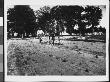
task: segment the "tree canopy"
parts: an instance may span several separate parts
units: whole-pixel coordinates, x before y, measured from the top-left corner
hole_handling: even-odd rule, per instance
[[[16,5],[18,6],[14,6],[14,8],[12,8],[8,9],[7,15],[9,16],[7,16],[8,22],[8,29],[10,29],[10,28],[14,30],[12,31],[19,33],[17,34],[22,34],[27,33],[28,36],[29,33],[33,33],[34,29],[36,26],[35,27],[36,23],[35,25],[36,21],[36,17],[33,10],[27,5]]]
[[[92,29],[94,29],[94,27],[98,26],[100,21],[102,18],[102,10],[98,7],[92,6],[88,6],[86,7],[85,8],[85,20],[87,20],[87,25],[91,26]]]
[[[99,24],[99,23],[102,18],[102,10],[97,6],[86,6],[86,7],[75,5],[74,6],[70,5],[69,6],[63,5],[57,5],[52,7],[52,8],[48,6],[41,7],[39,10],[35,11],[34,11],[29,7],[31,6],[25,5],[16,5],[18,6],[14,6],[14,8],[12,8],[8,9],[8,31],[10,31],[11,30],[20,34],[26,33],[27,35],[35,33],[36,30],[40,28],[46,33],[48,33],[52,31],[55,31],[57,33],[65,31],[65,27],[66,28],[66,32],[70,34],[74,33],[76,34],[78,33],[83,36],[84,34],[85,36],[86,31],[91,32],[91,33],[97,30],[98,29],[96,29]],[[76,24],[78,26],[77,31],[75,28]],[[88,30],[87,27],[90,27]]]

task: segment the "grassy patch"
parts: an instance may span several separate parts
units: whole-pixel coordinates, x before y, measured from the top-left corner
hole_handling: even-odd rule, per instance
[[[8,48],[8,57],[7,55],[8,61],[8,75],[27,75],[31,76],[36,75],[105,75],[106,69],[105,71],[106,67],[105,64],[105,60],[98,59],[94,58],[86,58],[79,55],[81,54],[70,52],[74,49],[72,49],[69,50],[65,48],[65,52],[61,47],[59,48],[55,46],[54,46],[43,44],[34,43],[34,42],[26,40],[20,40],[14,41],[12,40],[9,45]],[[78,48],[78,46],[77,46],[73,48]]]

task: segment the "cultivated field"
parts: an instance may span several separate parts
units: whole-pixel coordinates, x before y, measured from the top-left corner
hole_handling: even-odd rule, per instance
[[[8,73],[6,74],[11,75],[105,75],[106,73],[106,51],[106,43],[102,42],[95,42],[70,40],[64,37],[63,36],[60,44],[58,44],[56,40],[55,45],[48,44],[48,40],[47,37],[44,37],[43,40],[44,41],[40,44],[38,39],[33,38],[31,39],[12,39],[8,40],[7,46],[8,46],[7,56],[8,60],[7,64],[8,68],[7,67]]]

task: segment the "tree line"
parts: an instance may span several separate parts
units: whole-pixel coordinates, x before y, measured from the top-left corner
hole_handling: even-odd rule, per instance
[[[17,37],[29,37],[30,34],[33,37],[35,37],[38,29],[42,29],[44,32],[46,34],[52,31],[53,32],[55,32],[57,34],[61,33],[65,31],[71,35],[72,35],[72,33],[78,34],[82,36],[85,36],[86,33],[90,33],[99,32],[106,33],[106,29],[102,27],[103,26],[98,27],[99,24],[101,19],[102,19],[102,11],[99,6],[88,6],[88,5],[84,7],[83,6],[73,5],[75,6],[69,5],[70,6],[62,5],[57,5],[52,7],[52,8],[48,6],[41,7],[40,9],[35,11],[28,5],[17,5],[12,8],[9,8],[7,12],[7,29],[8,37],[13,37],[14,35],[14,33],[18,33]],[[79,27],[76,30],[75,26]],[[87,28],[88,27],[90,28]]]

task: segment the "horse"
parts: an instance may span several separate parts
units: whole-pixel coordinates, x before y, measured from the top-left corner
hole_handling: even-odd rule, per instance
[[[55,37],[55,33],[54,32],[50,32],[49,35],[49,44],[51,44],[51,40],[53,45],[54,45]]]
[[[42,42],[42,38],[44,35],[44,34],[43,30],[39,30],[38,29],[37,34],[39,41],[40,44]]]
[[[50,32],[49,35],[49,44],[51,44],[51,40],[53,45],[54,45],[56,35],[58,37],[59,45],[60,43],[60,32],[55,32],[57,33],[53,32]]]
[[[53,22],[54,22],[53,26],[49,28],[49,44],[52,36],[52,43],[54,46],[55,36],[59,37],[58,38],[59,43],[60,45],[60,33],[62,33],[63,29],[61,25],[61,21],[57,22],[59,21],[54,20]]]

